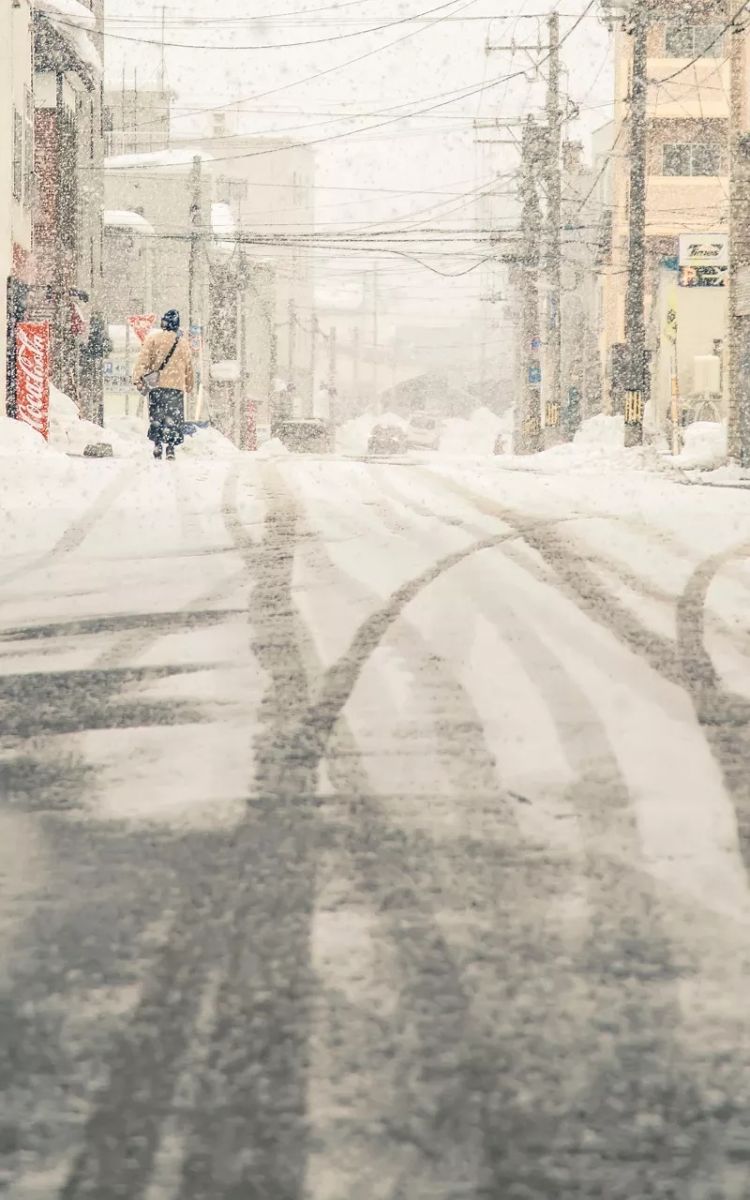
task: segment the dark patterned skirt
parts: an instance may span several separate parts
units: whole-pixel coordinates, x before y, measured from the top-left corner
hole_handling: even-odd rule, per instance
[[[149,424],[148,437],[156,445],[178,446],[184,439],[184,393],[176,389],[156,388],[149,393]]]

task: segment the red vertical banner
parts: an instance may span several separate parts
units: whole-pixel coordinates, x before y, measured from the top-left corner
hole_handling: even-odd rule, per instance
[[[48,322],[34,323],[26,322],[16,325],[16,418],[28,424],[47,440],[49,435],[49,391],[50,330]]]

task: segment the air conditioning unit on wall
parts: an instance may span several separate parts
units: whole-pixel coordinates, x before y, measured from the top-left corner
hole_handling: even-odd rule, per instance
[[[719,395],[721,391],[721,362],[719,357],[715,355],[699,355],[693,357],[693,393],[697,395]]]

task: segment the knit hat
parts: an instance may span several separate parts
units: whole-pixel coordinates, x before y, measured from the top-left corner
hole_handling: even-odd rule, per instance
[[[176,332],[180,329],[180,315],[178,311],[174,309],[169,309],[164,315],[161,320],[161,328],[167,331]]]

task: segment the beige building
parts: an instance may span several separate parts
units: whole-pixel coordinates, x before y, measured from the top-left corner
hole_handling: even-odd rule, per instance
[[[686,15],[681,5],[664,6],[662,19],[651,24],[648,35],[646,238],[647,250],[646,316],[652,372],[650,420],[663,430],[670,407],[672,373],[676,370],[679,396],[689,410],[701,400],[711,378],[719,380],[727,311],[727,288],[723,286],[679,287],[679,236],[726,234],[728,226],[729,34],[721,34],[726,21],[726,5],[705,3]],[[603,240],[607,245],[602,261],[601,350],[609,406],[619,411],[622,400],[618,383],[622,373],[618,360],[625,337],[625,299],[627,274],[629,162],[628,151],[629,80],[632,67],[632,38],[619,28],[615,34],[615,111],[610,144],[607,189],[609,212],[602,221]],[[668,311],[676,312],[676,346],[664,336]],[[705,360],[715,356],[714,370]]]

